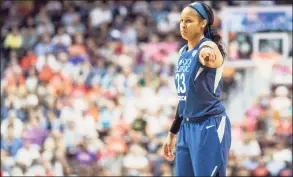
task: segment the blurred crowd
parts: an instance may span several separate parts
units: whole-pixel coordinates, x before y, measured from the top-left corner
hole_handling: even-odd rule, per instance
[[[228,176],[292,176],[292,103],[292,86],[286,86],[282,85],[282,86],[273,87],[272,89],[263,93],[260,97],[256,99],[254,103],[246,112],[246,114],[242,121],[232,126],[232,143],[230,156],[227,173]]]
[[[2,1],[2,8],[5,18],[1,18],[1,38],[3,42],[1,50],[1,176],[12,175],[46,176],[85,175],[103,176],[110,175],[144,175],[169,176],[174,173],[173,163],[163,159],[161,148],[173,119],[177,102],[176,90],[173,81],[173,75],[179,49],[182,44],[178,28],[182,8],[191,1],[67,1]],[[260,97],[247,113],[240,124],[233,125],[233,141],[227,175],[246,175],[261,176],[292,175],[292,105],[292,90],[282,85]],[[233,82],[231,69],[225,68],[224,79],[225,96]],[[209,4],[216,10],[226,5],[233,5],[232,1]],[[215,21],[215,27],[220,27],[220,18]]]

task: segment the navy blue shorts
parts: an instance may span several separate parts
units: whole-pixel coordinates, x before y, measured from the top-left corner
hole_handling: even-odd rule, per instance
[[[231,145],[231,124],[229,119],[225,112],[223,114],[211,117],[202,121],[192,121],[195,119],[184,119],[181,124],[177,139],[175,163],[175,176],[215,176],[218,172],[220,176],[226,176],[226,170],[228,159],[229,150]]]

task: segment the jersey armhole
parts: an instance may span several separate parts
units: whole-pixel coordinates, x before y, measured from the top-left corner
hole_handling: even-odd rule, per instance
[[[184,45],[179,51],[179,55],[181,56],[184,52],[185,48],[186,50],[187,45]]]

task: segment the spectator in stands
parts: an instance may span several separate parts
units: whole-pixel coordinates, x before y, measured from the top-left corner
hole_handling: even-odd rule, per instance
[[[12,32],[8,34],[5,39],[4,42],[3,46],[6,48],[15,49],[20,49],[23,45],[23,38],[20,33],[18,28],[17,27],[13,27],[11,31]]]

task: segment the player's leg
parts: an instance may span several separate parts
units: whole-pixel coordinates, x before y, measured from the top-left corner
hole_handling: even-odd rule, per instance
[[[231,145],[231,124],[229,119],[226,115],[225,120],[225,126],[223,132],[224,130],[222,141],[220,138],[221,142],[221,149],[223,157],[223,164],[219,169],[219,176],[226,176],[226,172],[228,161],[229,152]],[[221,137],[221,132],[222,132],[218,127],[219,131],[218,130],[219,137]],[[222,121],[224,121],[223,119]]]
[[[190,154],[187,142],[188,140],[187,141],[186,131],[188,130],[186,126],[187,126],[185,122],[183,121],[178,134],[177,142],[176,147],[175,166],[175,176],[194,176],[192,163]]]
[[[225,150],[222,144],[226,144],[228,141],[230,132],[226,126],[227,122],[226,116],[215,116],[217,117],[210,118],[205,121],[200,123],[196,123],[192,124],[192,130],[193,138],[190,138],[190,150],[192,158],[193,167],[195,176],[216,176],[217,172],[221,176],[225,175],[225,166],[226,162],[225,157],[228,151]],[[223,143],[222,141],[226,141]]]

